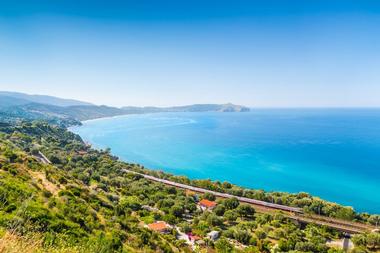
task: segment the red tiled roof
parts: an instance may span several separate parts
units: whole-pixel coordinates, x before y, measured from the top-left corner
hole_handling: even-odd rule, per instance
[[[206,199],[202,199],[199,203],[200,205],[205,207],[210,208],[214,207],[218,204],[217,203]]]
[[[151,230],[158,231],[163,231],[167,229],[168,227],[168,226],[165,222],[161,221],[157,222],[151,224],[148,224],[148,226]]]

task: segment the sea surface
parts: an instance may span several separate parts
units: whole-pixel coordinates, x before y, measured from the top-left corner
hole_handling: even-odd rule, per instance
[[[380,213],[380,109],[256,109],[246,113],[166,113],[131,115],[87,121],[81,126],[70,129],[97,148],[111,148],[111,152],[125,161],[138,163],[152,169],[159,169],[178,175],[185,175],[194,179],[210,179],[231,182],[241,186],[269,191],[308,192],[327,200],[354,207],[358,211],[373,213]]]

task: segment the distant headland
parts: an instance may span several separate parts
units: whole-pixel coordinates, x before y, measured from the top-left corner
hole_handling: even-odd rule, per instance
[[[196,104],[183,106],[163,107],[155,107],[149,106],[145,107],[127,106],[121,108],[102,105],[96,105],[78,100],[66,99],[51,96],[39,95],[31,95],[23,93],[14,92],[0,91],[0,115],[4,118],[13,121],[20,119],[44,119],[51,122],[56,122],[60,123],[65,122],[69,124],[80,124],[80,121],[108,117],[131,114],[155,113],[164,112],[246,112],[251,110],[247,107],[230,103],[222,104]]]

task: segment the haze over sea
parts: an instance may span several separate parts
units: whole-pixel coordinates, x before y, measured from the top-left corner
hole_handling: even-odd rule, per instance
[[[246,113],[166,113],[131,115],[87,121],[81,126],[70,129],[98,148],[110,147],[113,153],[125,161],[139,163],[149,168],[162,170],[178,175],[185,175],[191,178],[228,181],[241,186],[272,191],[298,192],[303,191],[340,204],[352,206],[358,211],[380,213],[380,109],[254,109]]]

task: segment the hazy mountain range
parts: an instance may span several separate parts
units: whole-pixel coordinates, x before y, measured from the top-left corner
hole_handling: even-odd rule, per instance
[[[209,111],[224,112],[245,112],[251,110],[247,107],[231,104],[197,104],[185,106],[163,107],[142,107],[128,106],[119,108],[102,105],[101,106],[76,100],[59,98],[57,97],[42,95],[32,95],[14,92],[4,92],[0,91],[0,119],[4,121],[21,119],[42,119],[50,121],[60,122],[64,121],[69,124],[79,124],[79,121],[120,115],[165,112],[205,112]]]
[[[4,104],[3,99],[10,103],[7,105],[13,105],[28,104],[34,102],[34,103],[54,105],[55,106],[63,106],[61,107],[84,105],[93,105],[93,104],[86,102],[70,99],[65,99],[52,96],[42,95],[31,95],[23,93],[15,92],[4,91],[0,91],[0,107],[2,106],[6,106],[6,104]]]

